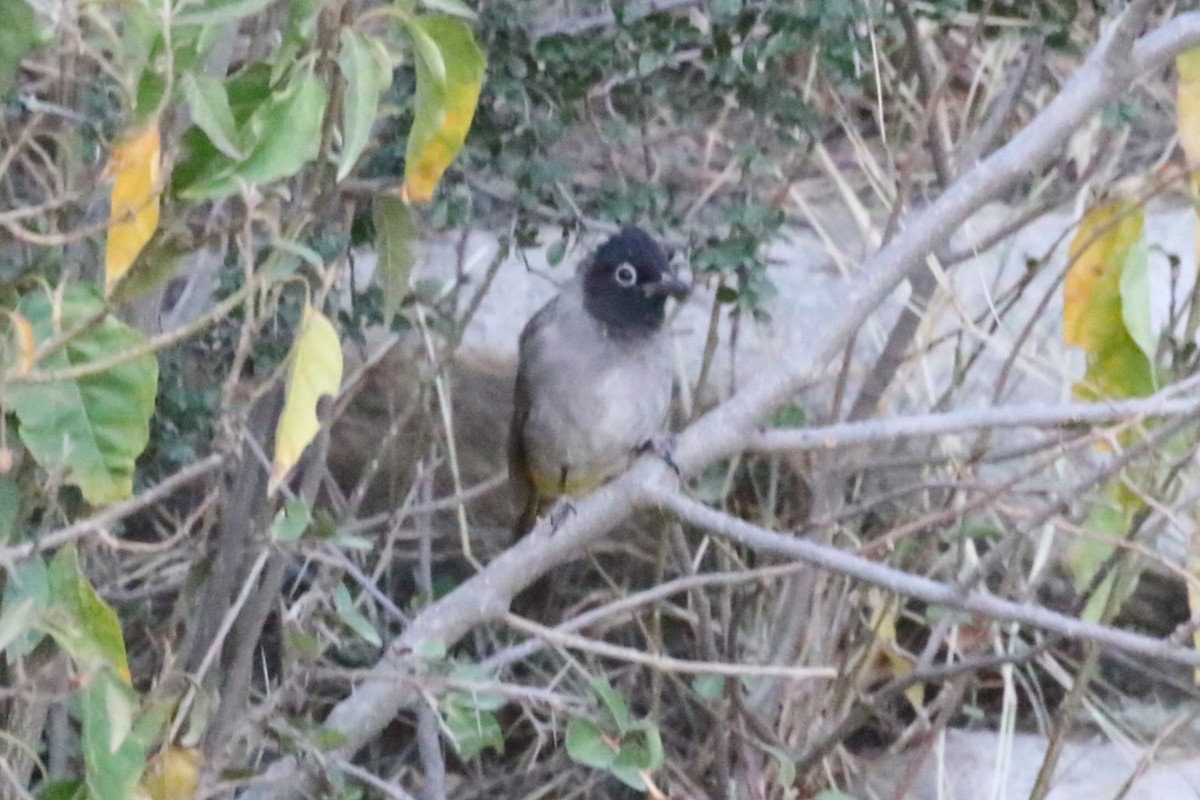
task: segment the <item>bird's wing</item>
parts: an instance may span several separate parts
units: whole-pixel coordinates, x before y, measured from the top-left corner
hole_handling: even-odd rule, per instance
[[[533,364],[538,359],[541,346],[539,339],[543,326],[549,323],[557,301],[555,297],[531,318],[522,331],[519,341],[519,358],[514,393],[513,415],[509,431],[508,450],[509,480],[520,515],[514,527],[514,535],[522,536],[534,526],[539,509],[539,498],[530,473],[526,439],[524,434],[533,401],[533,394],[530,379]]]

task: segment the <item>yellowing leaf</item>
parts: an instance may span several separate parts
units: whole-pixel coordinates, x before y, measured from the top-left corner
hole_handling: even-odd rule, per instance
[[[153,122],[146,128],[124,139],[115,146],[107,171],[115,176],[110,208],[110,220],[106,256],[106,272],[105,285],[106,295],[133,263],[157,228],[159,216],[159,201],[160,135],[157,122]]]
[[[431,200],[438,181],[461,149],[473,119],[486,67],[486,61],[477,46],[470,28],[460,19],[443,15],[428,15],[415,18],[408,25],[417,48],[416,69],[417,82],[414,123],[408,137],[403,195],[408,202],[423,203]]]
[[[1090,399],[1143,396],[1154,392],[1155,384],[1153,366],[1144,348],[1152,350],[1152,339],[1149,329],[1148,293],[1137,271],[1145,269],[1141,244],[1144,211],[1127,200],[1115,200],[1094,208],[1085,215],[1069,248],[1070,265],[1064,285],[1063,337],[1066,345],[1081,348],[1087,353],[1087,376],[1074,388],[1077,396]],[[1128,269],[1136,272],[1128,277],[1136,280],[1123,280]]]
[[[1177,91],[1177,112],[1180,143],[1185,153],[1189,169],[1194,170],[1200,169],[1200,48],[1194,48],[1177,55],[1178,82]]]
[[[194,795],[198,785],[199,769],[202,762],[201,754],[195,749],[172,746],[162,751],[152,759],[141,782],[141,789],[150,800],[190,800]]]
[[[1070,266],[1064,282],[1064,309],[1063,332],[1065,345],[1091,350],[1108,335],[1103,320],[1085,312],[1090,310],[1089,305],[1106,298],[1106,294],[1116,297],[1122,265],[1127,254],[1142,232],[1143,211],[1123,201],[1115,201],[1094,208],[1085,215],[1068,250]]]
[[[304,451],[319,431],[318,404],[323,397],[336,395],[340,385],[343,367],[341,346],[333,325],[324,315],[310,306],[306,306],[300,329],[291,354],[284,407],[276,429],[274,465],[268,491],[273,492],[298,462]]]
[[[901,678],[912,673],[914,667],[911,659],[904,653],[897,640],[896,621],[898,608],[895,599],[887,596],[881,591],[873,589],[868,592],[868,604],[871,609],[871,626],[875,633],[875,640],[882,661],[893,678]],[[903,694],[915,710],[920,710],[924,704],[924,683],[917,683],[908,687]]]
[[[17,358],[13,368],[13,375],[18,376],[27,374],[33,366],[37,346],[35,334],[32,325],[26,317],[18,312],[5,310],[5,313],[13,327]]]

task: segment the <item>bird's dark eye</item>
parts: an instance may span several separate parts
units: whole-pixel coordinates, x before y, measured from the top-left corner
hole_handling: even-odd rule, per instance
[[[624,263],[619,265],[615,271],[614,276],[616,281],[620,286],[628,288],[634,285],[637,280],[637,272],[630,264]]]

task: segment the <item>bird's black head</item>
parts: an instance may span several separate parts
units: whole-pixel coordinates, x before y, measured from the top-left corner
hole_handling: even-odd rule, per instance
[[[583,295],[585,309],[614,336],[633,336],[652,333],[661,327],[665,318],[665,304],[667,296],[684,297],[689,291],[689,286],[677,277],[670,267],[666,255],[656,241],[644,231],[635,227],[627,227],[612,237],[595,252],[583,270]]]

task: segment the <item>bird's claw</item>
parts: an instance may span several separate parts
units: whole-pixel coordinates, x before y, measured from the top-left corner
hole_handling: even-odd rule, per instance
[[[574,505],[568,497],[560,497],[549,510],[545,518],[549,526],[549,534],[552,535],[557,532],[562,525],[566,522],[568,518],[576,513]]]
[[[682,479],[682,473],[674,457],[676,438],[673,434],[658,434],[647,441],[639,448],[639,454],[652,453],[661,459],[675,474],[676,478]]]

